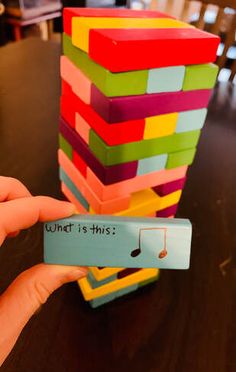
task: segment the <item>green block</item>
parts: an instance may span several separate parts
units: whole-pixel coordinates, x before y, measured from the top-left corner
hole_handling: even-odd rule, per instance
[[[63,33],[63,53],[91,80],[104,95],[108,97],[121,96],[136,95],[145,94],[147,85],[148,77],[148,70],[143,70],[127,72],[117,73],[112,73],[108,70],[99,65],[90,59],[87,53],[86,53],[72,45],[71,38],[67,35]]]
[[[160,276],[159,272],[155,277],[145,280],[139,283],[139,287],[142,287],[152,283],[158,280],[159,278],[159,274]]]
[[[210,64],[206,64],[192,65],[186,66],[185,73],[185,75],[183,85],[183,91],[202,89],[210,89],[214,87],[216,79],[218,72],[218,66],[212,63],[208,63]]]
[[[200,130],[180,133],[176,133],[170,136],[162,137],[140,141],[123,144],[115,146],[109,146],[92,130],[90,130],[89,139],[89,146],[91,150],[104,166],[108,166],[128,162],[166,153],[171,153],[196,147],[200,134]]]
[[[176,168],[177,167],[185,165],[189,165],[192,164],[196,152],[196,148],[192,148],[184,151],[177,152],[170,154],[169,155],[166,167],[166,169]]]
[[[59,136],[59,146],[61,150],[63,150],[64,153],[68,156],[71,161],[72,159],[72,151],[73,153],[72,147],[65,139],[60,133]]]

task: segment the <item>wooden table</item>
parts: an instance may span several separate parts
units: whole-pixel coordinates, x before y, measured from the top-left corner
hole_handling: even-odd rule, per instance
[[[227,85],[222,85],[215,91],[209,110],[207,122],[202,134],[195,162],[190,171],[178,215],[190,218],[193,224],[193,237],[191,267],[189,271],[163,271],[159,282],[95,310],[90,309],[83,300],[76,284],[66,285],[55,293],[25,328],[13,351],[2,368],[0,372],[83,372],[87,371],[202,372],[235,372],[236,368],[236,274],[233,253],[236,249],[236,200],[235,196],[236,174],[236,90]],[[1,113],[0,136],[0,174],[20,178],[34,194],[45,194],[60,198],[56,153],[60,87],[59,74],[59,62],[60,46],[51,42],[44,43],[38,39],[27,39],[0,49],[0,91]],[[0,293],[23,270],[43,260],[42,225],[37,225],[14,239],[6,241],[0,250]],[[232,262],[224,268],[225,276],[220,269],[220,264],[232,254]]]

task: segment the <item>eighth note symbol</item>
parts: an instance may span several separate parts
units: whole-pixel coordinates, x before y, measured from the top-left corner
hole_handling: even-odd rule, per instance
[[[158,256],[159,259],[162,259],[166,257],[167,255],[166,238],[166,234],[167,228],[141,228],[143,229],[139,229],[139,235],[138,248],[134,249],[131,253],[132,258],[133,257],[137,257],[141,252],[141,235],[142,231],[153,230],[163,230],[164,232],[164,247],[160,252]]]

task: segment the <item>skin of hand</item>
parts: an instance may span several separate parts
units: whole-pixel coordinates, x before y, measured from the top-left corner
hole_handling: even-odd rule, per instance
[[[0,367],[12,349],[18,338],[22,330],[32,316],[47,300],[50,294],[65,283],[77,280],[87,275],[87,269],[83,267],[39,264],[22,273],[14,280],[0,297]],[[68,217],[75,212],[75,207],[70,203],[43,196],[32,196],[25,186],[19,181],[13,178],[5,177],[0,177],[0,247],[7,237],[14,237],[23,229],[30,227],[39,221],[48,221],[56,219]]]

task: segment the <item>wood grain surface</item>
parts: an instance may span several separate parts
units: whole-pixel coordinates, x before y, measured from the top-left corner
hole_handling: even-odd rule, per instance
[[[232,372],[236,370],[236,272],[235,268],[236,258],[236,200],[235,196],[236,172],[236,89],[226,83],[215,90],[210,106],[206,125],[202,134],[194,164],[190,169],[177,216],[190,218],[193,224],[193,236],[191,266],[190,271],[162,271],[159,282],[95,310],[90,309],[83,300],[76,284],[69,284],[54,293],[49,300],[27,325],[12,352],[0,370],[2,372],[85,372],[89,371],[182,372]],[[59,74],[59,64],[60,46],[51,42],[44,42],[37,39],[28,39],[0,48],[0,174],[19,178],[35,194],[45,194],[60,198],[56,153],[57,147],[60,85]],[[17,238],[6,241],[0,249],[0,294],[19,273],[42,260],[42,225],[38,225],[21,233]],[[221,263],[231,257],[231,262],[222,267]]]

